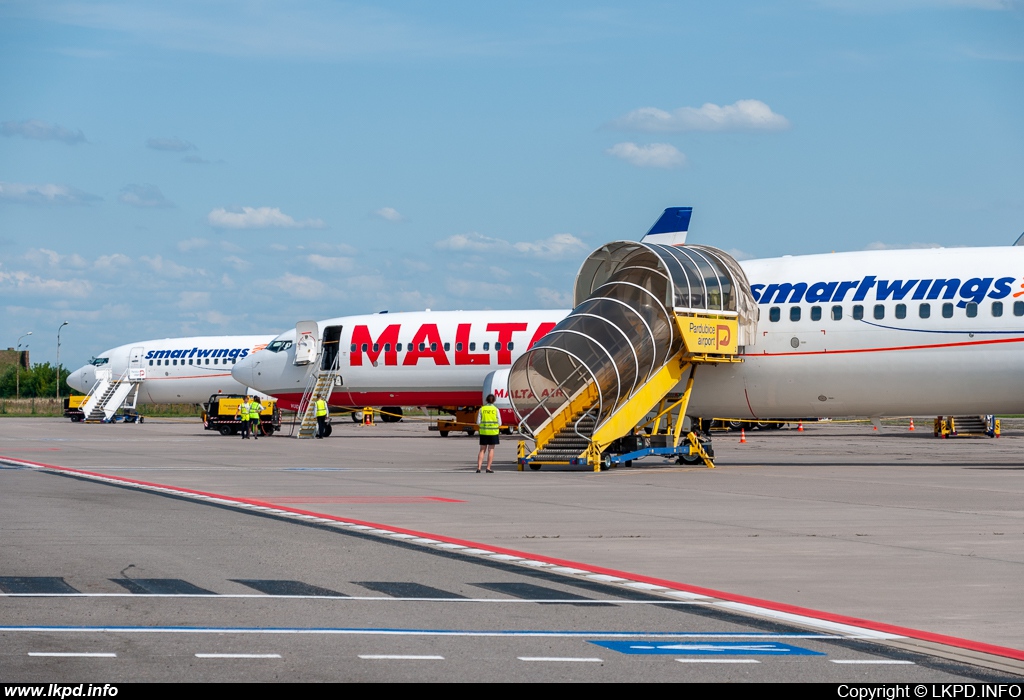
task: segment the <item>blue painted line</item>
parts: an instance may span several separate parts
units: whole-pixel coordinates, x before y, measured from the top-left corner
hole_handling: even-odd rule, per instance
[[[806,655],[826,655],[823,653],[782,643],[766,641],[765,642],[751,641],[743,642],[725,641],[687,642],[686,641],[652,642],[640,640],[626,641],[607,641],[587,640],[594,644],[626,655],[742,655],[746,656],[755,655],[785,656]]]
[[[826,634],[785,634],[726,632],[721,633],[691,632],[583,631],[517,630],[452,630],[430,629],[366,628],[257,628],[253,627],[119,626],[0,626],[0,633],[11,632],[49,632],[72,633],[76,632],[222,634],[277,634],[350,635],[436,636],[495,637],[532,637],[595,638],[629,639],[622,644],[642,644],[644,638],[692,639],[739,638],[757,640],[780,639],[842,639],[840,635]],[[717,644],[746,644],[743,642],[721,642]],[[603,644],[591,639],[592,643]]]

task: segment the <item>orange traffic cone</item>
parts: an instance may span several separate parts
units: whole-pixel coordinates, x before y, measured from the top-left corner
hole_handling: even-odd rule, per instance
[[[910,417],[909,431],[915,431],[914,421],[912,417]]]
[[[745,429],[741,427],[741,434],[739,442],[740,444],[744,444],[746,443],[745,434]]]
[[[802,421],[798,423],[798,432],[803,432],[804,430],[802,423]]]

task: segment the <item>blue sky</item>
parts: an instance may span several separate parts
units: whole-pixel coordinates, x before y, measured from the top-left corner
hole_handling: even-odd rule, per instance
[[[666,206],[694,206],[690,239],[751,257],[888,247],[1010,244],[1024,228],[1024,5],[1010,0],[851,0],[775,2],[493,3],[465,2],[27,2],[0,1],[0,347],[31,329],[33,361],[53,360],[57,327],[63,322],[61,360],[74,367],[108,347],[150,337],[280,331],[303,319],[383,310],[561,307],[567,304],[575,272],[588,252],[607,240],[639,238]]]

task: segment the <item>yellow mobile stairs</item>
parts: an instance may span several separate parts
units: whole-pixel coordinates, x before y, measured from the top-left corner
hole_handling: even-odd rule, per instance
[[[585,465],[596,471],[650,455],[675,456],[683,463],[703,463],[713,468],[712,456],[697,431],[682,432],[697,369],[700,364],[740,362],[742,349],[756,342],[757,308],[745,275],[736,260],[718,248],[693,245],[663,245],[621,241],[604,245],[585,260],[575,280],[573,312],[513,364],[509,377],[509,394],[521,421],[518,429],[535,443],[531,452],[523,441],[519,447],[519,468],[539,469],[545,465]]]

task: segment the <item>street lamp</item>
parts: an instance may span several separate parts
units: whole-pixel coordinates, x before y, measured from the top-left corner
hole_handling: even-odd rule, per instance
[[[16,399],[20,399],[20,376],[21,352],[22,347],[21,342],[22,338],[34,334],[30,331],[18,338],[18,342],[17,347],[18,355],[16,367]],[[26,343],[26,349],[28,346]]]
[[[60,334],[63,327],[69,325],[69,322],[65,321],[58,327],[57,338],[57,384],[56,395],[58,403],[58,409],[60,406],[60,363],[59,359],[60,353]]]

